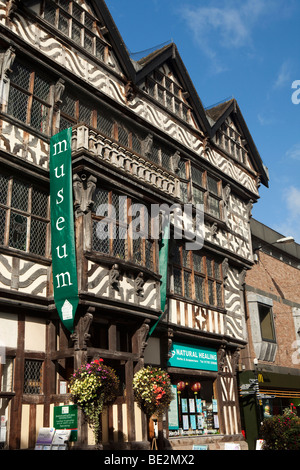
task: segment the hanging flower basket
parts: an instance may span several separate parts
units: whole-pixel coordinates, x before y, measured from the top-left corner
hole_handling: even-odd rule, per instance
[[[135,374],[133,380],[133,389],[135,398],[139,406],[149,418],[154,414],[158,417],[164,414],[168,407],[173,397],[171,383],[169,375],[164,371],[159,368],[149,366],[142,369]]]
[[[114,370],[103,363],[103,359],[97,359],[89,363],[83,364],[72,376],[69,384],[72,401],[81,408],[87,421],[94,433],[96,445],[99,443],[100,433],[101,414],[103,410],[104,406],[114,401],[118,393],[119,384],[119,380]]]

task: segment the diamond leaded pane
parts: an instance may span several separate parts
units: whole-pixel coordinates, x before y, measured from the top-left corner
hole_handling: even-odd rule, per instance
[[[36,189],[32,189],[32,205],[31,210],[32,214],[42,217],[46,218],[47,217],[48,209],[48,195],[45,193]]]
[[[99,221],[94,220],[93,222],[92,241],[92,250],[106,254],[109,254],[109,241],[108,226],[106,223]]]
[[[70,127],[72,127],[73,123],[70,121],[66,119],[61,117],[60,120],[60,130],[62,130],[66,129]]]
[[[19,90],[11,86],[10,90],[8,104],[7,113],[12,116],[21,121],[26,123],[27,119],[28,96]]]
[[[47,130],[48,118],[48,114],[49,108],[40,102],[34,99],[33,99],[30,123],[32,127],[41,132],[46,132]]]
[[[202,256],[196,253],[193,253],[193,261],[194,271],[201,272],[202,272]]]
[[[67,35],[69,34],[69,24],[68,17],[62,14],[61,10],[59,13],[59,18],[58,29],[63,33]]]
[[[203,186],[203,172],[199,169],[192,166],[191,171],[193,183],[195,183],[201,186]]]
[[[174,288],[174,292],[177,294],[182,295],[182,285],[181,270],[177,269],[173,269]]]
[[[97,37],[96,40],[96,57],[101,60],[104,61],[105,46],[103,44]]]
[[[77,20],[81,22],[82,20],[82,9],[81,11],[80,6],[79,8],[73,0],[72,7],[72,16]]]
[[[166,150],[162,148],[161,151],[161,163],[163,167],[169,170],[170,168],[171,152]]]
[[[0,244],[4,244],[5,227],[6,217],[6,210],[0,207]]]
[[[213,194],[218,195],[218,181],[213,178],[212,177],[208,175],[207,180],[208,190],[213,193]]]
[[[211,195],[209,198],[209,210],[210,214],[217,218],[220,218],[220,212],[219,201],[213,197]]]
[[[50,81],[46,78],[38,74],[35,75],[34,86],[34,92],[33,90],[34,95],[45,101],[48,101],[49,97],[50,85]]]
[[[115,236],[113,242],[113,256],[119,257],[121,259],[126,259],[127,257],[126,236],[127,238],[127,228],[119,226],[116,226],[116,231]]]
[[[85,50],[91,53],[93,53],[93,36],[92,36],[85,31],[84,34],[84,46]]]
[[[199,189],[195,187],[193,187],[193,196],[194,204],[204,204],[204,192]]]
[[[70,0],[59,0],[58,2],[59,6],[60,6],[66,10],[67,11],[69,11],[69,8]]]
[[[93,109],[92,105],[88,104],[84,104],[80,103],[79,108],[79,122],[83,122],[89,125],[91,125],[92,113]]]
[[[8,177],[4,176],[5,175],[0,175],[0,203],[5,204],[7,203],[8,181]]]
[[[150,240],[146,239],[145,242],[145,265],[147,269],[152,270],[153,268],[153,244]]]
[[[47,3],[45,5],[44,15],[44,19],[53,25],[55,24],[55,21],[56,11],[55,7]]]
[[[85,18],[84,23],[87,28],[91,30],[93,29],[93,22],[94,22],[92,18],[86,13],[85,14]]]
[[[30,238],[30,247],[29,251],[38,255],[44,256],[45,254],[46,237],[47,223],[44,222],[33,218],[31,219]]]
[[[10,219],[9,242],[9,246],[23,251],[27,251],[26,250],[27,226],[28,218],[12,211],[11,214]]]
[[[13,185],[12,192],[11,207],[19,209],[23,211],[27,211],[28,209],[28,202],[29,186],[17,180],[13,180]]]
[[[215,304],[214,299],[214,282],[209,280],[208,281],[208,291],[209,303],[210,305],[214,305]]]
[[[101,188],[97,188],[95,192],[93,210],[93,212],[97,213],[98,215],[107,217],[108,215],[108,211],[101,210],[101,212],[99,212],[99,206],[105,204],[106,206],[108,203],[108,196],[109,192],[106,190]],[[107,205],[105,208],[104,206],[103,209],[107,209]],[[98,208],[98,212],[97,211]]]
[[[223,305],[223,293],[222,284],[216,283],[216,287],[217,301],[217,305],[220,307],[224,306]]]
[[[132,240],[133,246],[133,261],[138,264],[141,264],[142,262],[142,241],[139,237],[138,239],[134,239]]]
[[[129,146],[128,139],[129,138],[128,131],[124,128],[120,126],[118,128],[118,140],[121,145],[127,147]]]
[[[11,82],[17,85],[21,88],[27,90],[29,89],[30,77],[31,71],[29,68],[18,62],[14,62],[13,66],[12,67]]]
[[[113,120],[109,114],[102,110],[98,110],[97,117],[97,127],[101,133],[102,132],[109,137],[111,137],[113,132]]]
[[[42,368],[43,364],[42,361],[34,360],[25,360],[24,377],[24,385],[23,394],[42,394]]]
[[[191,273],[186,271],[184,271],[184,281],[185,297],[191,298],[192,297],[191,292]]]
[[[204,302],[204,278],[203,278],[199,276],[195,276],[195,296],[196,300],[200,302]]]
[[[64,93],[63,97],[63,101],[61,107],[62,112],[63,112],[70,116],[75,117],[75,102],[76,102],[75,98],[71,95],[67,93]]]
[[[81,28],[77,23],[73,22],[72,27],[72,38],[77,44],[81,44]]]

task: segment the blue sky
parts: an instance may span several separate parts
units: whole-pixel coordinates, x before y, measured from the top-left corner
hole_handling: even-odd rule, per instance
[[[298,0],[148,0],[106,0],[107,5],[129,51],[133,53],[149,49],[171,40],[175,42],[183,61],[204,106],[208,107],[233,96],[237,101],[263,161],[269,170],[270,178],[269,189],[261,185],[259,202],[253,208],[253,217],[286,236],[292,235],[300,244],[300,70],[299,39],[300,4]]]

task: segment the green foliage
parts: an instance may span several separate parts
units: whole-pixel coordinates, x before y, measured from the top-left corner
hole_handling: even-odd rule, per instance
[[[288,409],[286,409],[283,414],[264,419],[261,429],[261,437],[265,442],[263,448],[265,450],[300,450],[300,419],[293,412]]]
[[[142,369],[135,374],[133,381],[134,396],[139,406],[149,418],[154,414],[158,416],[162,415],[168,407],[173,397],[170,378],[166,372],[159,368],[149,366]]]
[[[103,359],[97,359],[89,363],[83,364],[72,376],[70,380],[70,391],[73,402],[81,408],[88,422],[94,433],[96,443],[98,444],[99,440],[100,424],[100,416],[103,410],[104,406],[114,401],[117,395],[119,386],[119,380],[112,368],[103,364]]]

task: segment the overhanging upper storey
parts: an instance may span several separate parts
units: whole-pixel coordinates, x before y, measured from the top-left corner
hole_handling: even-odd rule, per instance
[[[261,183],[268,187],[268,183],[269,179],[268,170],[263,163],[259,153],[256,147],[236,100],[232,99],[205,110],[210,121],[211,129],[211,137],[218,148],[227,155],[231,157],[257,173]]]

